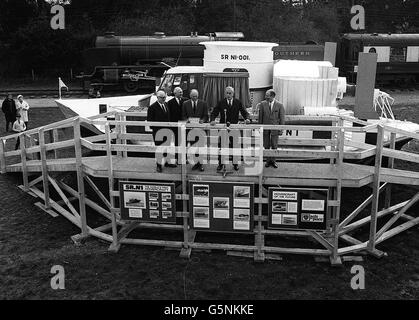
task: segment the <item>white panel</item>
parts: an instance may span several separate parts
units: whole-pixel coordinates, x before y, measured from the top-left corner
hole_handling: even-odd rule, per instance
[[[406,61],[409,62],[419,62],[419,47],[417,46],[413,47],[408,47],[407,50],[407,57]]]
[[[390,47],[378,46],[373,46],[375,47],[369,46],[365,46],[363,52],[365,53],[369,53],[369,51],[371,48],[375,48],[378,55],[377,62],[389,62],[390,60]]]

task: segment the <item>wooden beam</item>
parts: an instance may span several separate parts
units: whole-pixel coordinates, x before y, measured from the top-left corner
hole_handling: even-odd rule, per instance
[[[113,196],[112,196],[114,180],[113,163],[112,158],[111,143],[112,143],[109,123],[106,123],[105,127],[106,143],[107,148],[106,153],[107,153],[108,175],[108,179],[110,199],[111,208],[113,209],[115,206],[115,200]],[[116,215],[117,213],[111,210],[112,226],[112,244],[110,248],[117,251],[120,246],[118,239],[117,220]]]
[[[0,170],[2,174],[6,173],[6,165],[5,148],[5,140],[1,138],[0,139]]]
[[[75,217],[79,219],[81,218],[79,214],[75,209],[69,200],[66,196],[62,191],[55,181],[55,180],[50,177],[49,176],[49,180],[51,184],[55,189],[62,199],[63,200],[65,205],[69,208],[71,212]]]
[[[366,217],[359,220],[340,229],[339,234],[343,235],[352,231],[369,223],[371,219],[371,215]],[[377,218],[380,218],[385,216],[398,210],[404,206],[409,202],[407,201],[401,203],[385,209],[377,213]]]
[[[402,214],[406,213],[406,211],[412,207],[415,203],[419,201],[419,193],[418,193],[410,200],[409,200],[407,204],[396,214],[376,233],[376,239],[379,239],[395,222],[399,219]]]
[[[416,218],[410,221],[404,223],[390,230],[383,233],[376,241],[378,243],[380,243],[404,231],[418,224],[419,224],[419,217]]]
[[[371,195],[349,215],[340,223],[339,228],[341,229],[343,228],[349,223],[372,202],[373,195]],[[386,188],[387,184],[388,183],[386,183],[382,185],[379,190],[380,194]]]
[[[386,189],[384,204],[385,208],[390,207],[391,203],[391,190],[392,192],[391,184],[388,184],[387,188]],[[389,148],[394,150],[396,146],[396,135],[395,133],[391,133],[390,139],[390,143]],[[388,158],[388,166],[386,166],[390,169],[393,169],[394,167],[394,158],[390,158],[392,157]]]
[[[47,167],[47,162],[46,164],[47,158],[45,144],[45,137],[44,130],[42,127],[39,131],[39,140],[41,151],[41,160],[42,170],[43,184],[45,200],[45,207],[46,209],[50,209],[50,204],[49,185]]]
[[[372,190],[373,188],[373,197],[371,203],[371,216],[370,231],[368,245],[368,251],[373,252],[375,249],[376,234],[377,222],[377,216],[379,200],[379,192],[381,177],[382,154],[383,148],[384,130],[382,126],[378,124],[377,129],[378,130],[377,137],[377,149],[375,161],[375,168],[373,185]]]
[[[106,206],[110,209],[112,208],[111,204],[109,201],[98,188],[94,183],[89,176],[85,175],[84,177],[85,179],[93,190],[99,197]]]
[[[76,167],[77,179],[79,202],[79,207],[81,222],[81,236],[88,236],[88,230],[86,212],[85,198],[84,181],[83,177],[84,177],[82,157],[81,134],[80,122],[80,118],[78,118],[73,121],[74,139],[75,152],[76,162]]]
[[[26,192],[29,190],[28,175],[26,156],[27,156],[26,151],[26,143],[24,134],[21,134],[18,139],[20,139],[21,157],[22,171],[23,183],[24,191]]]

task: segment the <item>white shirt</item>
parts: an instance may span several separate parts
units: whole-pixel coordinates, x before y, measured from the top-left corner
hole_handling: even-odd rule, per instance
[[[167,113],[167,110],[164,104],[160,104],[160,105],[164,111],[165,112]]]
[[[13,125],[13,128],[12,128],[14,132],[22,132],[26,130],[26,128],[25,124],[23,120],[16,120]]]
[[[16,108],[18,113],[20,113],[21,117],[21,121],[26,122],[28,122],[28,109],[30,108],[27,102],[23,100],[22,103],[18,100],[16,103]]]

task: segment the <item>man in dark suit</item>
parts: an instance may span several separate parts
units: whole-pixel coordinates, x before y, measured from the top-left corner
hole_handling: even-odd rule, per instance
[[[183,103],[182,116],[183,120],[187,120],[189,122],[191,118],[199,118],[199,123],[203,123],[208,122],[208,107],[206,101],[198,99],[199,93],[196,89],[192,89],[190,93],[190,100]],[[199,161],[194,164],[191,170],[197,170],[204,171],[203,165]],[[196,144],[199,140],[198,135],[193,142],[197,148],[198,147]]]
[[[245,120],[246,124],[250,123],[250,119],[249,114],[246,109],[242,104],[240,100],[234,98],[234,89],[231,87],[226,87],[225,92],[225,98],[218,102],[216,106],[213,110],[211,114],[211,125],[215,125],[215,120],[220,113],[220,124],[226,123],[228,127],[231,124],[237,124],[239,120],[239,112]],[[221,162],[221,156],[219,156],[217,171],[220,171],[224,169],[224,166]],[[230,135],[229,147],[232,148],[233,144],[232,138]],[[236,171],[240,168],[237,163],[234,163],[233,166]]]
[[[187,99],[183,97],[183,90],[179,87],[175,87],[173,91],[174,97],[167,103],[170,115],[170,122],[177,122],[182,119],[182,108],[183,104]],[[175,146],[179,146],[180,145],[179,138],[179,129],[175,127],[171,127],[174,134],[175,142]],[[175,157],[177,161],[179,159],[177,152]]]
[[[16,120],[16,115],[17,111],[15,102],[11,94],[6,94],[6,99],[3,101],[2,106],[2,110],[5,115],[6,127],[6,132],[10,131],[9,130],[9,123],[10,125],[10,129],[11,131],[13,129],[13,125]]]
[[[259,110],[259,116],[258,118],[259,124],[274,125],[285,125],[285,108],[280,102],[275,99],[275,91],[271,89],[266,91],[265,100],[259,103],[257,107]],[[278,135],[282,135],[282,130],[263,130],[263,139],[264,149],[272,149],[276,150],[278,145]],[[272,166],[274,168],[278,168],[274,158],[272,157],[267,159],[265,166],[266,167]]]
[[[163,90],[159,90],[156,95],[158,100],[150,106],[147,111],[147,121],[156,122],[170,122],[170,112],[167,105],[166,101],[166,94]],[[162,137],[163,130],[159,134],[159,130],[167,128],[163,127],[152,127],[154,144],[158,146],[162,145],[163,143],[172,139],[172,131],[168,130],[165,134],[166,138]],[[162,172],[162,165],[163,159],[158,159],[158,154],[156,153],[155,155],[157,167],[157,172]],[[165,166],[170,167],[176,167],[176,165],[167,163],[166,161]],[[168,133],[171,136],[167,136]]]

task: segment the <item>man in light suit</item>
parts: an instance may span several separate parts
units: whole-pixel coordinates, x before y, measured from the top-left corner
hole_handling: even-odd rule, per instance
[[[231,124],[237,124],[239,120],[239,112],[245,120],[246,124],[250,123],[250,118],[249,114],[246,109],[242,104],[240,100],[234,97],[234,88],[228,86],[225,90],[225,98],[219,101],[216,106],[213,110],[211,114],[211,125],[215,125],[215,120],[220,113],[220,124],[226,123],[228,127]],[[217,171],[221,171],[226,168],[221,162],[221,157],[219,155]],[[229,148],[233,148],[233,137],[229,137]],[[239,166],[237,163],[233,163],[233,167],[235,171],[239,171]]]
[[[182,115],[183,120],[189,121],[190,118],[199,118],[199,123],[203,123],[208,122],[208,107],[206,101],[198,99],[199,93],[196,89],[192,89],[190,93],[190,100],[183,102]],[[196,162],[191,170],[197,170],[204,171],[203,165],[199,162]],[[195,141],[192,143],[196,144],[200,137],[196,137]]]
[[[165,103],[166,98],[166,94],[163,90],[159,90],[156,95],[157,95],[157,101],[151,105],[149,107],[147,111],[147,121],[154,122],[170,122],[170,112],[166,102]],[[160,129],[167,129],[164,127],[156,127],[152,126],[153,134],[153,138],[155,146],[159,146],[163,144],[166,140],[156,139],[156,135]],[[156,156],[157,172],[162,172],[162,161],[158,161],[157,157],[157,153]],[[167,163],[166,161],[165,166],[170,167],[176,167],[176,165]],[[166,138],[171,139],[171,136]],[[172,132],[169,130],[170,134]]]
[[[275,94],[274,90],[270,89],[266,91],[266,92],[264,101],[260,102],[257,106],[259,110],[259,116],[258,118],[259,124],[274,125],[285,125],[285,108],[280,102],[275,99]],[[265,149],[272,149],[276,150],[278,145],[278,135],[282,135],[283,130],[264,130],[263,135],[263,143]],[[274,168],[278,168],[274,158],[272,157],[267,159],[265,166],[266,167],[272,166]]]
[[[167,103],[170,115],[170,122],[177,122],[182,119],[182,112],[183,104],[187,99],[183,97],[183,90],[179,87],[175,87],[173,91],[174,97]],[[175,146],[179,146],[180,145],[179,136],[179,132],[178,128],[174,127],[171,128],[174,134],[175,142]],[[177,152],[175,157],[177,161],[178,157],[179,159],[179,154]]]

